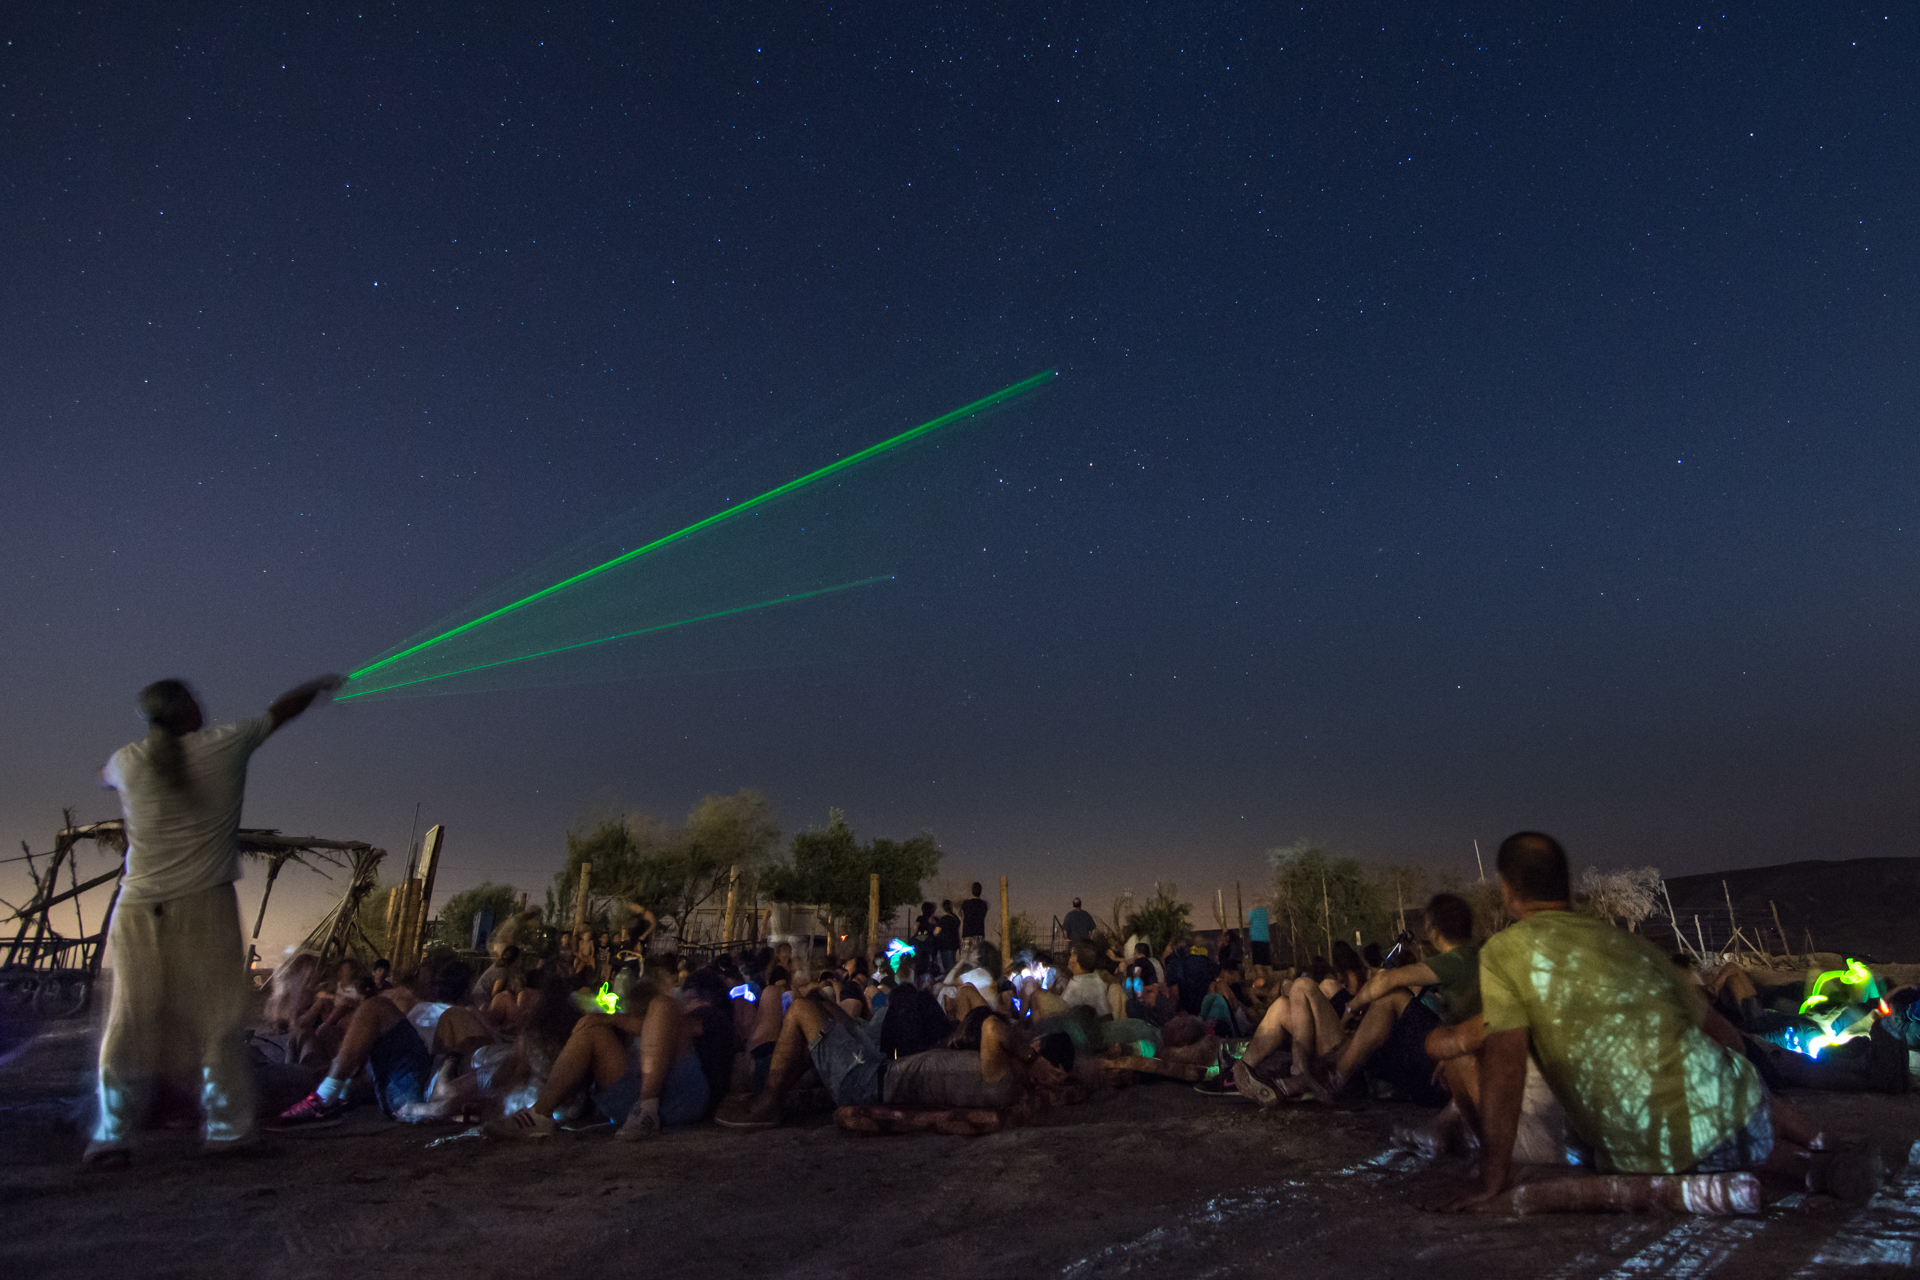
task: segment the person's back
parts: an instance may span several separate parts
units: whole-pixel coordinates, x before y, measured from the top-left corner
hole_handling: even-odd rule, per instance
[[[1072,904],[1072,908],[1062,920],[1062,929],[1070,945],[1076,945],[1085,941],[1094,933],[1096,926],[1093,917],[1082,908],[1080,899],[1075,898]]]
[[[1753,1066],[1705,1035],[1706,1001],[1684,983],[1665,955],[1645,939],[1593,917],[1551,910],[1537,912],[1491,937],[1481,949],[1481,991],[1488,1033],[1525,1026],[1542,1073],[1580,1136],[1593,1147],[1603,1170],[1631,1173],[1683,1172],[1744,1127],[1764,1094]]]
[[[162,902],[239,879],[239,853],[235,838],[239,826],[248,759],[274,730],[272,718],[265,717],[196,730],[173,738],[180,753],[178,786],[163,778],[162,744],[154,738],[131,743],[114,753],[103,776],[107,784],[120,792],[129,847],[126,872],[120,884],[121,903]]]
[[[961,932],[962,938],[984,937],[988,906],[985,900],[981,897],[982,887],[978,882],[971,885],[971,896],[960,903],[960,909],[962,925]]]

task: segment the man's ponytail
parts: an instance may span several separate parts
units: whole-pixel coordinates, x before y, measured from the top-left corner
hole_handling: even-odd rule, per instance
[[[189,786],[184,747],[177,726],[186,720],[195,705],[190,691],[183,681],[165,678],[141,690],[139,701],[140,709],[149,725],[150,760],[156,773],[164,784],[174,790],[185,791]]]

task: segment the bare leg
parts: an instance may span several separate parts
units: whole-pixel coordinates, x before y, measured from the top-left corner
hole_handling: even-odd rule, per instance
[[[328,1075],[338,1080],[349,1080],[365,1067],[372,1045],[396,1024],[404,1019],[404,1013],[385,997],[373,997],[362,1002],[349,1021]]]
[[[998,1018],[989,1018],[981,1026],[981,1056],[982,1078],[988,1083],[997,1082],[1015,1069],[1024,1058],[1024,1043],[1018,1031],[1009,1023]]]
[[[481,1014],[477,1011],[464,1006],[452,1006],[443,1013],[436,1027],[434,1050],[438,1054],[449,1054],[463,1061],[476,1049],[495,1042],[495,1037]]]
[[[983,1006],[987,1003],[979,991],[971,983],[961,983],[953,1014],[954,1021],[964,1022],[967,1016],[975,1009]]]
[[[1395,991],[1369,1005],[1362,1014],[1360,1023],[1341,1049],[1336,1062],[1331,1083],[1336,1091],[1385,1042],[1411,997],[1407,991]]]
[[[626,1074],[629,1058],[627,1046],[620,1034],[609,1022],[596,1022],[583,1019],[575,1028],[556,1060],[531,1109],[538,1115],[547,1116],[590,1078],[602,1087],[612,1087]]]
[[[1269,1005],[1241,1059],[1250,1068],[1256,1067],[1289,1041],[1290,1002],[1283,994]]]
[[[641,1100],[660,1100],[672,1066],[691,1044],[691,1029],[688,1018],[677,1001],[665,997],[654,1000],[648,1007],[640,1036],[641,1078]]]
[[[824,1008],[812,1000],[797,1000],[786,1016],[775,1044],[765,1088],[749,1108],[749,1117],[756,1121],[777,1121],[786,1095],[811,1063],[810,1045],[827,1030],[829,1016]]]

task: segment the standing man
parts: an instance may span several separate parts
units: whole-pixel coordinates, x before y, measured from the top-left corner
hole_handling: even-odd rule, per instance
[[[261,718],[203,729],[203,712],[185,683],[169,678],[142,689],[138,705],[150,728],[146,738],[117,750],[103,770],[104,785],[120,792],[129,851],[108,938],[107,966],[113,973],[111,1005],[98,1059],[98,1118],[84,1157],[88,1163],[128,1160],[161,1059],[176,1051],[199,1067],[206,1149],[227,1151],[257,1139],[251,1070],[238,1033],[250,999],[234,882],[240,873],[237,837],[249,757],[276,729],[305,710],[319,694],[340,688],[343,677],[326,674],[282,694]]]
[[[984,941],[988,904],[981,896],[982,888],[981,883],[975,882],[971,886],[971,896],[960,903],[962,925],[961,934],[963,946],[967,939],[978,938]]]
[[[943,974],[950,973],[957,961],[961,938],[961,920],[953,913],[953,905],[950,900],[942,900],[940,913],[935,919],[934,947],[938,958],[938,969]]]
[[[1272,963],[1269,912],[1262,897],[1255,897],[1253,906],[1248,913],[1249,960],[1256,971],[1270,968]]]
[[[1085,942],[1095,930],[1095,922],[1091,914],[1082,909],[1082,900],[1076,897],[1072,901],[1072,910],[1063,918],[1062,927],[1070,947]]]

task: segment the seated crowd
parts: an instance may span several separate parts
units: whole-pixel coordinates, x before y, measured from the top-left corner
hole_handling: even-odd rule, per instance
[[[269,1011],[285,1033],[289,1060],[327,1064],[324,1080],[268,1127],[281,1132],[338,1123],[363,1073],[382,1112],[398,1120],[489,1116],[486,1134],[506,1141],[601,1125],[628,1141],[711,1119],[738,1129],[777,1125],[801,1092],[837,1107],[1003,1109],[1073,1099],[1144,1066],[1193,1080],[1200,1093],[1273,1107],[1301,1101],[1339,1109],[1390,1096],[1433,1112],[1395,1131],[1395,1143],[1431,1158],[1451,1150],[1475,1153],[1479,1176],[1433,1208],[1467,1208],[1506,1192],[1523,1166],[1574,1166],[1616,1174],[1756,1172],[1766,1184],[1864,1199],[1882,1180],[1872,1148],[1836,1149],[1777,1093],[1783,1086],[1882,1087],[1904,1086],[1908,1044],[1920,1045],[1913,989],[1880,997],[1871,1041],[1822,1065],[1792,1048],[1797,1027],[1735,966],[1704,975],[1639,936],[1572,908],[1566,853],[1548,836],[1524,831],[1502,843],[1496,864],[1507,926],[1481,941],[1466,900],[1442,893],[1426,904],[1420,941],[1405,933],[1388,954],[1341,945],[1302,971],[1275,969],[1263,935],[1247,946],[1231,931],[1216,952],[1184,932],[1157,947],[1140,937],[1107,948],[1081,936],[1055,966],[1026,955],[997,977],[974,937],[955,951],[949,921],[927,903],[903,960],[853,958],[804,974],[787,946],[718,957],[701,969],[572,940],[536,966],[514,945],[498,946],[483,973],[449,956],[402,977],[345,963],[322,981],[309,957],[282,967]]]

